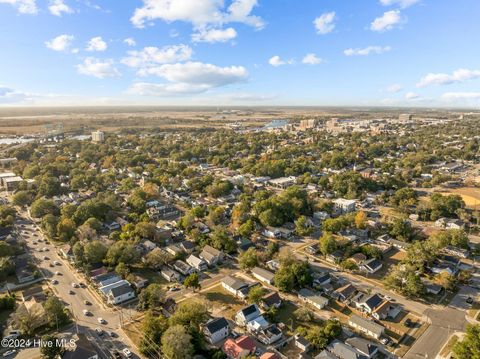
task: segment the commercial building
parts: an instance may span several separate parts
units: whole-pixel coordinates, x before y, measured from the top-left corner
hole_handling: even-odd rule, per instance
[[[92,141],[95,142],[104,142],[105,136],[103,131],[94,131],[91,133]]]

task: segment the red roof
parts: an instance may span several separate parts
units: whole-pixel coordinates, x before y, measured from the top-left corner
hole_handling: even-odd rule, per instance
[[[224,353],[230,358],[238,358],[242,355],[247,355],[254,352],[256,348],[256,345],[254,341],[251,337],[245,335],[240,337],[235,341],[233,339],[229,338],[226,340],[222,348]]]

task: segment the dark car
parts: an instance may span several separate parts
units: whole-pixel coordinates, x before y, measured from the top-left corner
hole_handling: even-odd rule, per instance
[[[472,297],[470,296],[466,299],[466,303],[471,304],[473,304],[474,301]]]
[[[406,325],[404,326],[411,327],[413,323],[410,318],[407,318],[404,323]]]
[[[110,354],[112,354],[112,358],[114,359],[118,359],[122,358],[121,354],[117,351],[114,351]]]

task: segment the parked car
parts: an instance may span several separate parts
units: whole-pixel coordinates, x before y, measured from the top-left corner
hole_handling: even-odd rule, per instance
[[[121,354],[117,351],[116,350],[112,352],[112,358],[115,359],[120,359],[122,358]]]
[[[58,280],[54,279],[50,282],[55,285],[59,283]]]
[[[406,325],[404,326],[411,327],[413,323],[410,318],[407,318],[404,323]]]
[[[92,303],[90,301],[86,300],[84,300],[84,304],[87,305],[92,305]]]
[[[470,295],[466,300],[466,303],[471,304],[473,304],[474,300]]]
[[[123,354],[128,358],[130,358],[132,355],[131,351],[127,348],[124,348],[123,350]]]
[[[83,312],[84,315],[86,316],[90,316],[91,314],[88,310],[84,309]]]
[[[102,318],[100,317],[96,320],[101,324],[105,324],[107,322]]]
[[[70,285],[74,288],[78,288],[79,287],[78,284],[74,283],[73,283]]]
[[[97,327],[98,328],[95,328],[96,333],[100,336],[103,335],[103,331],[102,329]]]

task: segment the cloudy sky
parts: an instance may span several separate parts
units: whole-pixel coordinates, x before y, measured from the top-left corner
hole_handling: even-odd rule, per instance
[[[107,105],[130,104],[185,105],[326,105],[457,106],[480,107],[480,20],[480,0],[163,0],[0,0],[0,105]]]

